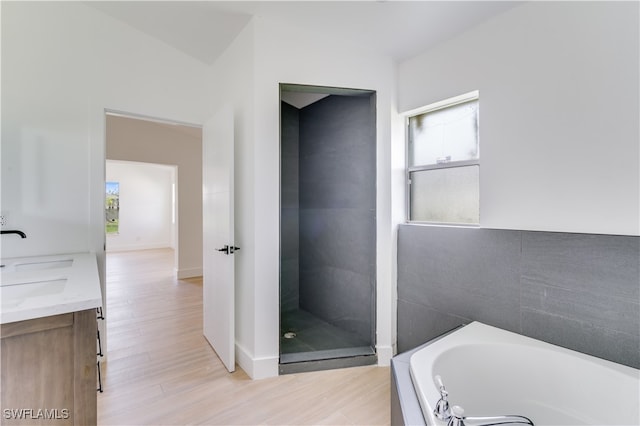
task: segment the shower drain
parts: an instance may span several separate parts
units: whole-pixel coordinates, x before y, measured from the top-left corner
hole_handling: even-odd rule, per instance
[[[288,332],[284,333],[284,338],[288,339],[292,339],[296,337],[296,333],[294,332]]]

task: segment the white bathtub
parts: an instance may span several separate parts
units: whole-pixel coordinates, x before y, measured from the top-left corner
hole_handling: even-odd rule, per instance
[[[466,416],[522,415],[532,420],[535,425],[640,425],[640,370],[597,358],[482,324],[475,321],[414,353],[410,360],[410,373],[427,425],[447,425],[432,414],[440,395],[433,376],[440,375],[448,393],[448,399],[451,406],[457,405],[463,408]]]

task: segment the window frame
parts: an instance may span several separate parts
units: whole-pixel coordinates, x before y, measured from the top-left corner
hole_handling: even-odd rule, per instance
[[[409,145],[410,141],[410,119],[416,116],[444,109],[468,102],[473,101],[478,101],[478,111],[479,113],[479,90],[475,90],[464,94],[446,99],[418,108],[408,111],[404,113],[405,127],[405,197],[406,201],[405,212],[405,222],[409,224],[423,224],[445,226],[480,227],[480,213],[478,204],[478,223],[441,222],[431,221],[420,221],[411,219],[411,173],[415,172],[433,170],[472,166],[476,165],[480,168],[480,139],[479,124],[480,118],[478,113],[478,132],[477,136],[478,148],[477,158],[468,160],[450,161],[434,164],[410,166],[411,162]]]

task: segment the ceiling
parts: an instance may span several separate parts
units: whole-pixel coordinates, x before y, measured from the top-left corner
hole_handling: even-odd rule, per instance
[[[368,49],[391,57],[397,61],[405,60],[482,22],[515,6],[521,2],[502,1],[312,1],[89,1],[85,3],[207,64],[212,64],[248,23],[253,16],[259,16],[276,22],[325,34],[346,44]]]
[[[285,91],[281,91],[280,96],[281,100],[293,106],[298,109],[301,109],[322,99],[329,96],[329,94],[307,93]]]

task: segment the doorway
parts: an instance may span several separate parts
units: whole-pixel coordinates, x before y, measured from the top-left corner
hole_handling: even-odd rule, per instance
[[[280,186],[280,373],[286,373],[375,363],[376,215],[376,99],[375,91],[283,84],[280,88],[281,107]]]
[[[172,257],[171,272],[177,281],[202,276],[202,128],[192,125],[130,114],[108,111],[105,115],[105,161],[110,162],[122,162],[142,164],[154,164],[174,170],[175,190],[170,194],[164,193],[163,197],[172,196],[171,203],[175,203],[171,220],[171,226],[176,227],[171,241],[150,246],[136,245],[144,240],[145,236],[138,225],[130,236],[129,248],[134,250],[139,248],[162,249],[161,245],[168,248]],[[108,333],[103,320],[99,324],[104,348],[108,343]],[[106,304],[105,317],[109,321],[109,312],[110,289],[106,286],[104,295]],[[107,253],[105,267],[107,284],[109,282],[110,260]],[[123,200],[119,206],[124,210],[132,207]],[[120,191],[130,190],[129,186],[120,187]],[[121,227],[133,225],[128,222],[119,224]]]
[[[106,230],[106,252],[169,248],[175,252],[176,230],[176,186],[177,166],[127,161],[106,160],[106,198],[105,202]]]
[[[175,216],[175,272],[178,278],[202,276],[202,129],[199,127],[163,120],[109,112],[106,115],[106,160],[148,163],[176,167],[175,190],[176,211]]]

